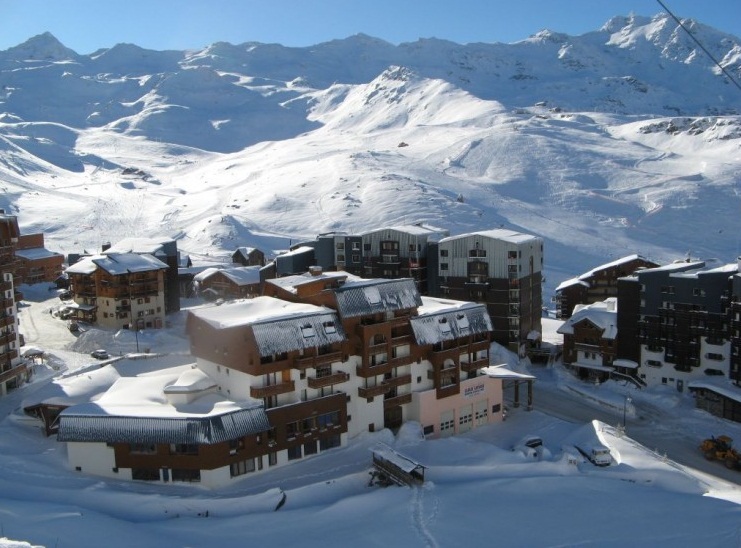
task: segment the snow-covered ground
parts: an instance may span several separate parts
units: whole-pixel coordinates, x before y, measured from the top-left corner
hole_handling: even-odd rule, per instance
[[[625,437],[615,426],[622,421],[623,387],[606,383],[598,387],[580,384],[558,367],[531,366],[527,369],[537,375],[534,412],[512,408],[505,423],[480,428],[459,437],[424,441],[417,424],[407,424],[395,437],[389,430],[361,435],[348,445],[245,480],[226,489],[212,490],[189,484],[156,485],[140,482],[117,482],[77,473],[67,467],[64,445],[43,436],[39,424],[19,413],[21,402],[59,375],[101,364],[88,356],[92,349],[107,348],[113,355],[137,351],[134,336],[91,328],[76,337],[48,310],[60,305],[54,291],[23,286],[26,299],[20,311],[21,329],[30,345],[46,350],[51,367],[39,366],[34,381],[0,400],[0,456],[0,532],[7,538],[42,546],[175,547],[260,545],[265,546],[494,546],[684,546],[725,547],[741,545],[741,487],[679,464],[629,436],[643,421],[659,433],[663,429],[653,419],[667,417],[666,433],[682,424],[705,435],[727,433],[741,438],[741,429],[694,410],[674,395],[634,393]],[[380,441],[426,466],[426,484],[415,488],[370,486],[371,450]],[[138,344],[158,353],[187,354],[188,344],[183,332],[182,312],[166,330],[143,333]],[[579,419],[562,420],[539,410],[539,399],[556,393],[571,408],[576,388],[592,398]],[[611,448],[614,463],[601,469],[583,460],[569,443],[584,438],[598,438]],[[542,461],[511,448],[525,435],[540,435],[545,445]],[[698,452],[692,440],[679,444],[687,454]],[[592,428],[590,410],[606,419]],[[689,420],[671,418],[676,410],[687,411]],[[527,368],[500,352],[514,367]],[[286,502],[277,512],[275,508],[285,492]]]

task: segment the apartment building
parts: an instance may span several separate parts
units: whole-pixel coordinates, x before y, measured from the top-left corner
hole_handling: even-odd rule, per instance
[[[169,266],[150,254],[108,252],[107,254],[86,257],[66,269],[70,282],[70,290],[73,296],[73,303],[67,305],[73,318],[112,329],[126,329],[162,328],[165,320],[165,273]]]
[[[677,263],[638,271],[620,280],[618,322],[621,334],[617,357],[636,361],[640,366],[637,374],[649,385],[669,385],[681,392],[688,388],[688,383],[713,377],[728,379],[734,374],[731,368],[731,339],[729,327],[729,309],[733,277],[738,273],[738,264],[731,264],[707,270],[703,261]],[[637,330],[636,337],[632,337],[631,325]],[[624,337],[623,325],[629,336]]]
[[[27,380],[30,373],[24,361],[20,356],[20,345],[13,277],[12,272],[1,272],[0,278],[0,396],[4,396]]]
[[[563,282],[556,287],[554,300],[556,304],[557,318],[566,319],[570,317],[575,307],[580,304],[591,304],[603,301],[608,298],[617,297],[618,293],[618,279],[627,276],[640,269],[657,267],[659,265],[637,254],[633,254],[599,266],[579,276]]]
[[[437,245],[438,251],[437,275],[439,287],[437,296],[486,304],[493,326],[493,340],[516,351],[535,336],[539,339],[541,331],[542,295],[543,242],[542,238],[505,229],[495,229],[442,238]]]

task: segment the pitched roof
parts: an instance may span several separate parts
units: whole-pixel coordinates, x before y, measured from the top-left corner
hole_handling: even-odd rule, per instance
[[[410,322],[417,344],[422,345],[427,345],[464,337],[469,335],[486,333],[492,331],[492,324],[485,305],[470,302],[422,297],[423,306],[418,309],[419,315],[411,318]]]
[[[440,243],[444,243],[473,236],[480,236],[510,243],[518,244],[542,239],[536,236],[522,233],[507,229],[500,228],[484,231],[479,231],[443,238]]]
[[[209,268],[195,275],[194,280],[200,282],[204,281],[219,273],[223,275],[236,285],[240,286],[260,283],[260,266],[243,266],[245,267],[213,268]]]
[[[413,280],[409,277],[399,279],[362,279],[355,281],[348,281],[341,287],[335,290],[338,312],[342,318],[347,318],[373,314],[381,312],[388,312],[416,308],[422,305],[422,300]]]
[[[87,274],[93,274],[97,268],[101,268],[111,275],[117,275],[167,269],[168,265],[149,254],[125,253],[110,253],[105,255],[98,255],[87,257],[82,259],[65,270],[66,273]]]
[[[617,298],[609,298],[604,301],[588,305],[577,305],[571,317],[564,322],[562,326],[558,328],[557,332],[561,334],[574,334],[574,326],[583,321],[587,320],[603,330],[602,338],[614,340],[617,335]]]

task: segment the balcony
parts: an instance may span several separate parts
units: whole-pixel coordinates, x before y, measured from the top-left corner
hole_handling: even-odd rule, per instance
[[[397,254],[382,254],[380,258],[379,264],[400,264],[400,256]]]
[[[26,373],[27,369],[26,364],[22,364],[18,366],[11,369],[0,374],[0,383],[6,382],[14,378]]]
[[[343,383],[349,380],[350,377],[348,373],[342,372],[338,372],[333,374],[319,377],[308,377],[307,381],[309,388],[318,389],[337,384]]]
[[[412,393],[406,394],[384,399],[383,405],[385,410],[402,405],[406,404],[411,403],[412,399]]]
[[[394,360],[374,365],[369,365],[365,367],[361,366],[356,366],[356,374],[359,376],[364,378],[381,375],[391,372],[396,367],[398,367]]]
[[[0,334],[0,346],[3,346],[8,344],[12,341],[14,341],[16,337],[15,333],[9,333],[7,334]]]
[[[287,382],[261,387],[250,387],[250,395],[254,398],[260,399],[292,392],[295,390],[295,385],[294,381]]]
[[[596,345],[581,343],[575,343],[574,347],[576,351],[593,352],[597,352],[597,353],[601,352],[600,346]]]
[[[6,327],[15,323],[15,319],[13,315],[7,315],[3,317],[0,317],[0,328],[2,328]]]
[[[488,356],[484,358],[480,358],[470,362],[461,362],[461,370],[462,370],[468,373],[489,365],[489,361]]]
[[[382,383],[378,384],[378,385],[370,387],[358,387],[358,393],[359,397],[368,399],[379,396],[385,394],[393,389],[393,386]]]
[[[304,370],[308,368],[316,368],[338,362],[342,362],[342,353],[338,351],[339,352],[332,352],[315,356],[311,356],[300,358],[296,358],[294,365],[295,369]]]

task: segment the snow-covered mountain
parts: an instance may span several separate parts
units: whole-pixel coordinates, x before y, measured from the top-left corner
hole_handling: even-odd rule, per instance
[[[457,233],[501,225],[545,238],[548,287],[598,264],[635,252],[663,262],[687,255],[731,263],[741,250],[738,232],[741,149],[741,91],[670,17],[614,17],[600,29],[578,37],[544,31],[515,44],[457,44],[432,38],[397,46],[363,35],[302,48],[256,43],[216,43],[200,51],[150,51],[127,43],[81,56],[46,33],[0,53],[0,207],[18,216],[23,232],[44,231],[48,247],[65,253],[98,249],[101,243],[128,236],[165,235],[179,238],[179,248],[199,259],[219,260],[241,245],[258,246],[269,253],[331,229],[358,232],[382,226],[425,221]],[[737,81],[741,81],[741,40],[689,19],[683,23]]]

